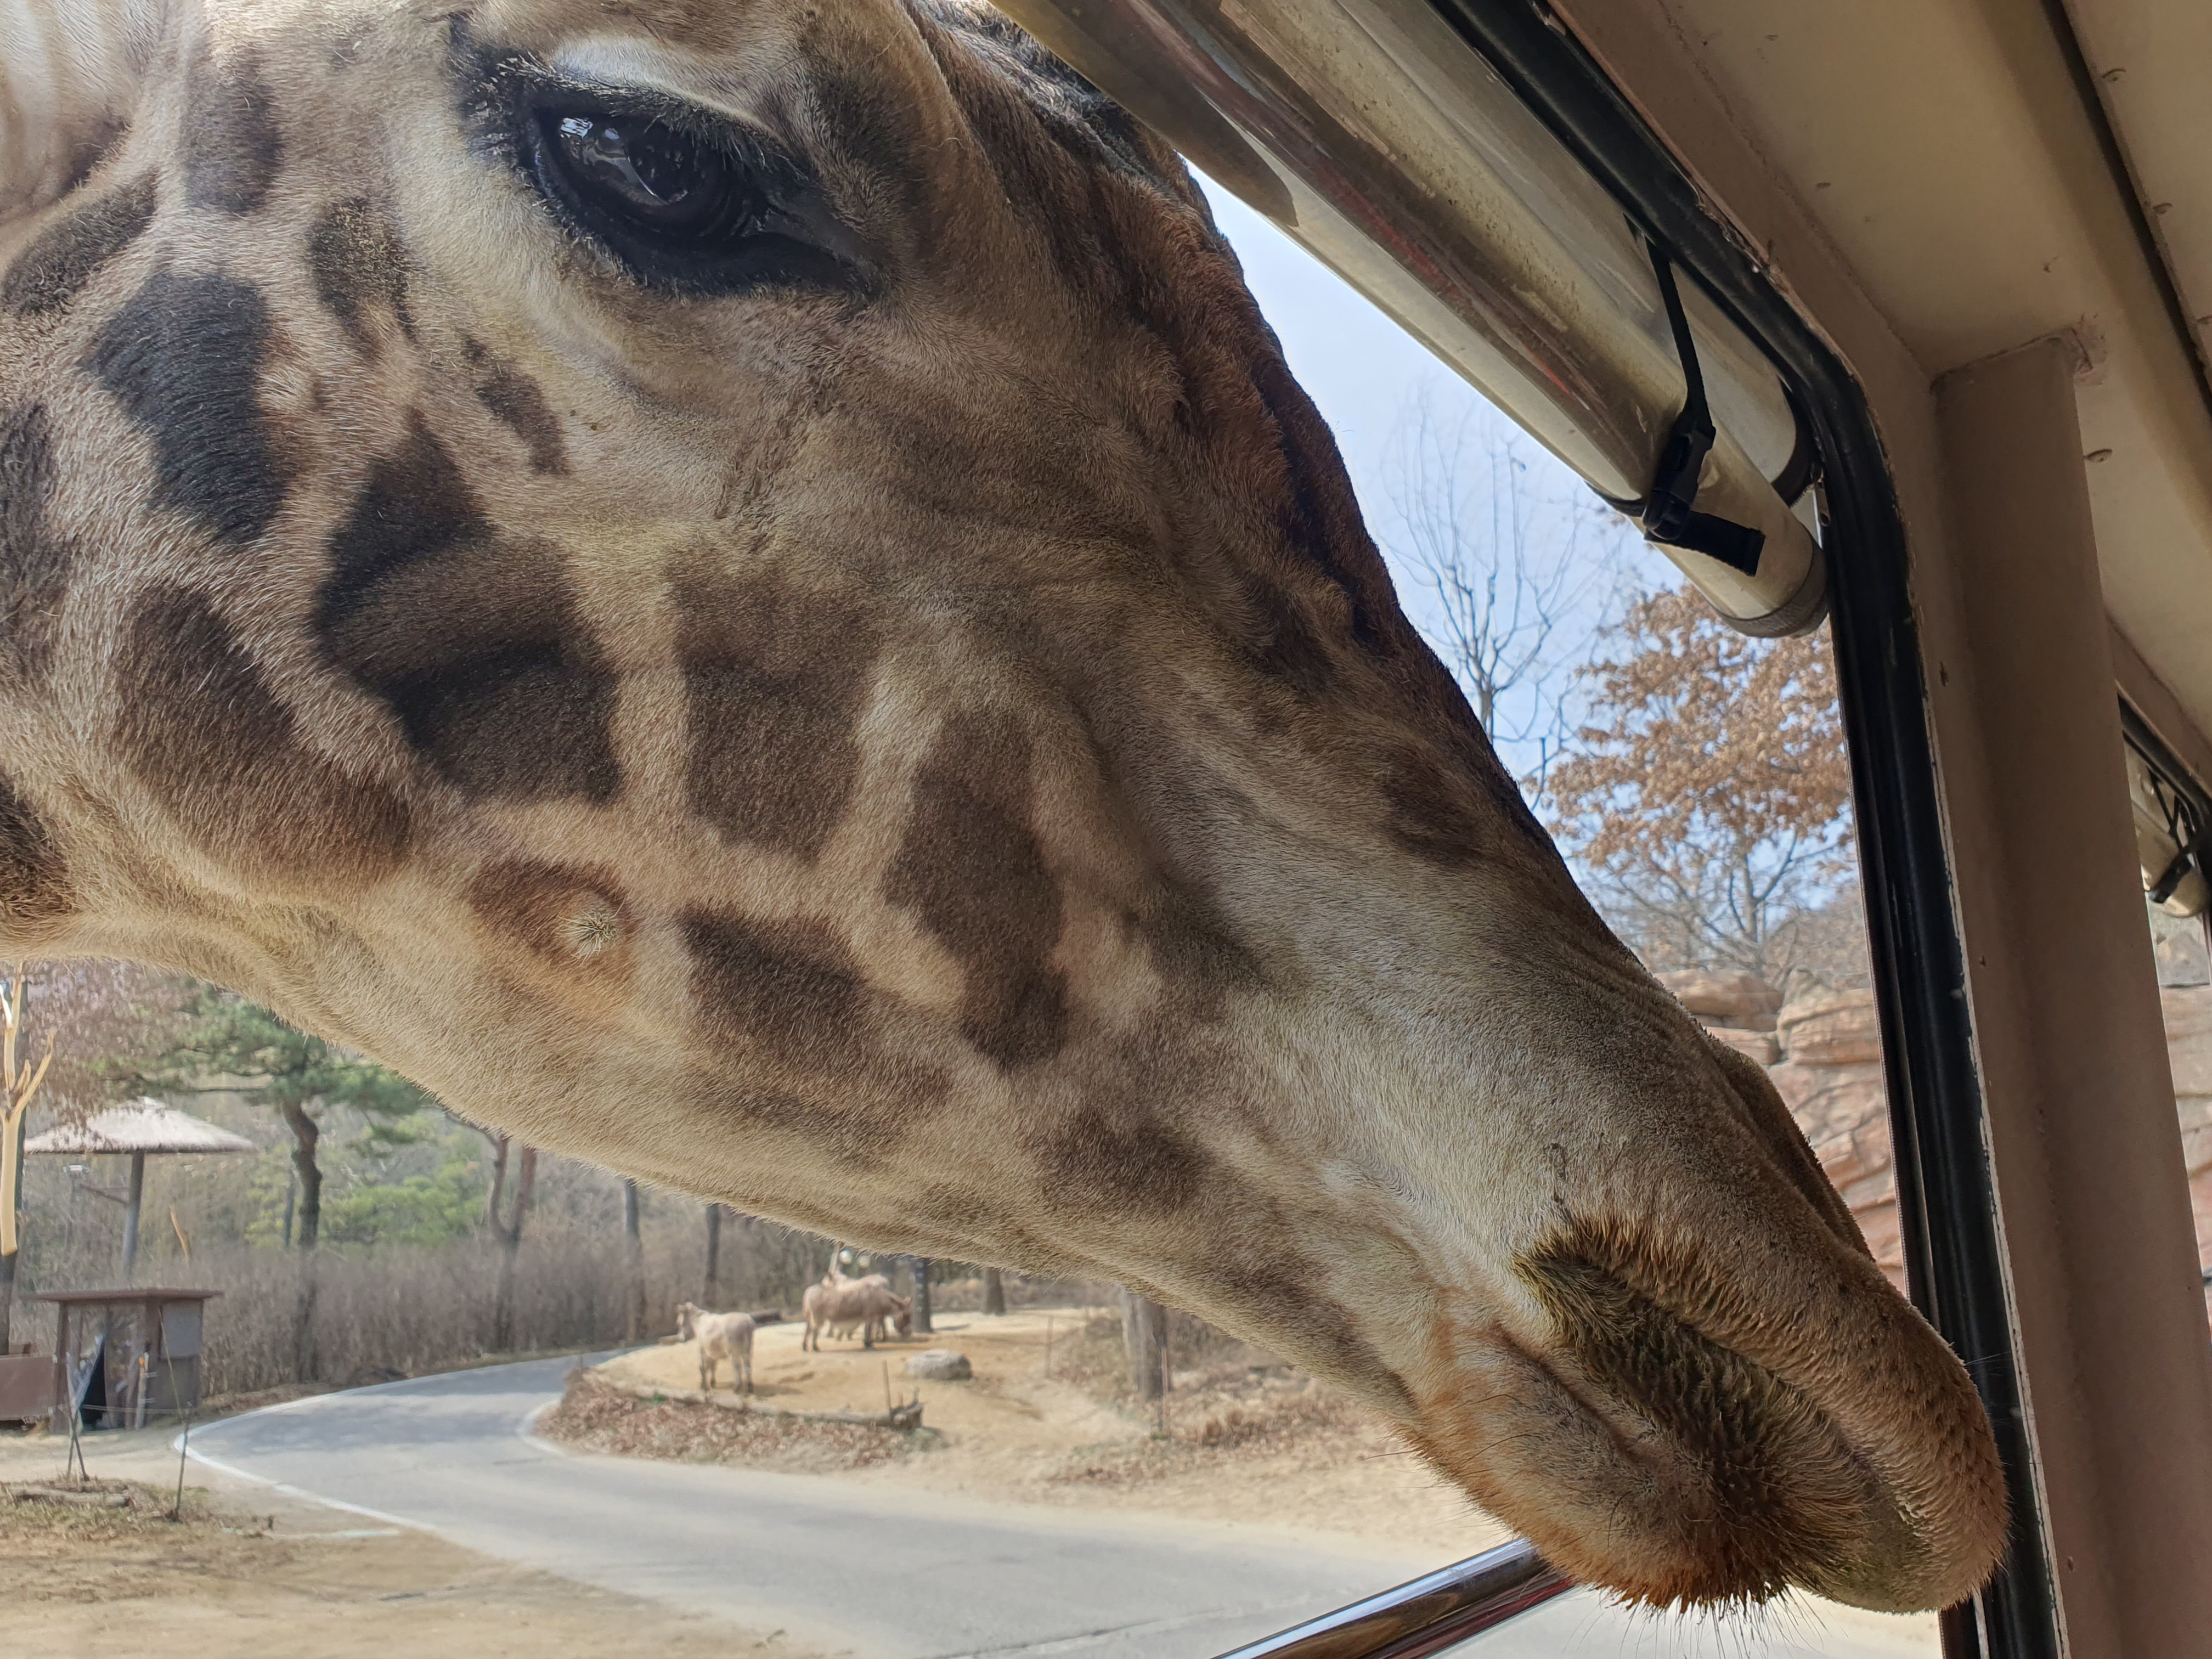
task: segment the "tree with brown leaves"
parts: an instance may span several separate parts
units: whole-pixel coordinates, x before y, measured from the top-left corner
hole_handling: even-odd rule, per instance
[[[1852,871],[1850,777],[1830,652],[1824,638],[1757,641],[1734,632],[1687,588],[1644,597],[1604,636],[1613,649],[1581,672],[1585,714],[1574,751],[1551,768],[1545,798],[1563,848],[1588,869],[1605,907],[1653,967],[1712,966],[1745,969],[1778,985],[1807,953],[1809,920],[1835,907]]]

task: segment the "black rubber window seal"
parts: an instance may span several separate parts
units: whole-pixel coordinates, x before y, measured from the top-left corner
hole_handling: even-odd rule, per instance
[[[1869,405],[1852,374],[1768,277],[1756,252],[1701,200],[1693,182],[1562,21],[1539,0],[1427,0],[1607,190],[1652,243],[1767,354],[1803,415],[1819,458],[1832,572],[1834,653],[1850,754],[1908,1276],[1917,1302],[1967,1364],[1994,1425],[2012,1498],[2012,1546],[1991,1584],[1941,1621],[1948,1659],[2057,1659],[2063,1649],[2041,1504],[2026,1423],[1984,1126],[1966,972],[1929,724],[1928,696],[1909,587],[1909,548],[1893,483]]]

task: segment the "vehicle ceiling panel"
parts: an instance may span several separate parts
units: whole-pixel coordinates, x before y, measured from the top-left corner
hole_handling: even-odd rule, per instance
[[[2145,244],[2046,9],[2031,0],[1561,0],[1568,15],[1646,3],[1667,16],[1705,67],[1739,125],[1771,160],[1929,377],[2057,331],[2073,332],[2084,348],[2081,409],[2084,453],[2111,452],[2088,471],[2108,606],[2116,622],[2205,732],[2212,727],[2212,426],[2193,338],[2178,325],[2160,284],[2157,252]],[[2108,88],[2129,161],[2168,210],[2154,215],[2184,295],[2212,295],[2204,229],[2212,220],[2212,94],[2205,87],[2212,10],[2206,0],[2078,0],[2086,27],[2100,44],[2090,64],[2128,70]],[[2156,71],[2105,59],[2106,52],[2150,53]]]
[[[2212,357],[2212,5],[2205,0],[2067,0],[2075,28],[2148,213],[2150,229],[2164,252],[2200,351]]]

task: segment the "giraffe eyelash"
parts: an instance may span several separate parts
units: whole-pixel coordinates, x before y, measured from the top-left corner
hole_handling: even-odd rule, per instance
[[[470,73],[469,126],[479,148],[520,177],[568,234],[636,286],[690,298],[711,298],[774,290],[828,291],[862,299],[874,292],[873,262],[806,169],[757,131],[665,94],[577,81],[519,52],[480,58]]]

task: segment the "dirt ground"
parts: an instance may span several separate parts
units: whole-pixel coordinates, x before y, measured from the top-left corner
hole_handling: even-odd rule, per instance
[[[58,1487],[64,1443],[50,1436],[0,1438],[0,1561],[5,1561],[6,1651],[31,1656],[156,1651],[177,1659],[236,1659],[243,1654],[314,1656],[314,1659],[592,1659],[640,1644],[659,1659],[813,1659],[812,1651],[772,1632],[756,1632],[495,1561],[416,1531],[374,1525],[341,1512],[190,1468],[181,1522],[166,1518],[175,1498],[176,1466],[167,1430],[103,1436],[91,1460],[105,1492],[134,1499],[122,1510],[18,1498],[23,1490]]]
[[[800,1324],[763,1326],[755,1337],[756,1398],[764,1404],[805,1411],[883,1411],[888,1400],[921,1397],[926,1434],[908,1454],[836,1468],[836,1478],[1009,1501],[1249,1523],[1259,1516],[1279,1527],[1450,1556],[1474,1553],[1509,1535],[1340,1397],[1257,1353],[1241,1352],[1242,1363],[1196,1362],[1176,1371],[1164,1412],[1112,1400],[1121,1350],[1117,1319],[1094,1310],[1066,1308],[940,1316],[933,1336],[894,1340],[866,1351],[856,1338],[802,1352]],[[623,1384],[696,1389],[696,1346],[683,1342],[630,1353],[599,1368],[599,1376]],[[968,1356],[975,1376],[967,1382],[919,1382],[903,1373],[905,1358],[931,1346],[955,1348]],[[597,1449],[755,1462],[743,1453],[681,1448],[664,1428],[660,1447],[573,1435]],[[731,1415],[691,1407],[694,1417]]]

